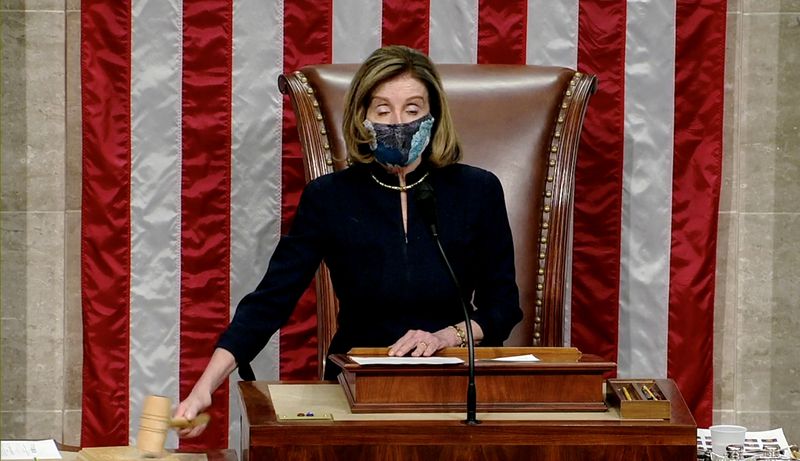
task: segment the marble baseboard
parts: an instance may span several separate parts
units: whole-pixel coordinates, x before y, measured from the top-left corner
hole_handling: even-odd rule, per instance
[[[64,410],[63,425],[63,432],[61,442],[66,445],[76,446],[80,446],[81,426],[81,422],[82,412],[79,410]]]
[[[81,418],[81,410],[70,410],[68,411],[46,411],[42,412],[30,411],[0,411],[0,436],[3,440],[14,439],[52,439],[67,445],[80,446]]]
[[[53,439],[59,441],[61,440],[63,431],[63,411],[0,411],[0,436],[3,440],[14,439]]]

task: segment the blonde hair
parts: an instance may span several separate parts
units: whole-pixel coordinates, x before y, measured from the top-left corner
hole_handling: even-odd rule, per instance
[[[439,167],[458,162],[462,155],[440,77],[429,57],[419,51],[403,46],[393,45],[377,49],[368,57],[355,74],[345,99],[342,129],[349,158],[354,162],[369,163],[375,159],[368,145],[372,137],[363,124],[374,89],[382,83],[399,76],[407,74],[423,83],[428,91],[430,111],[435,120],[427,160],[432,166]]]

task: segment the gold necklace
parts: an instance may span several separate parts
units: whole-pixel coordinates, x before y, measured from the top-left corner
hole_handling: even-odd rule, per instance
[[[403,186],[395,186],[381,182],[373,173],[371,176],[376,183],[386,188],[398,191],[404,192],[413,188],[423,182],[428,176],[429,172],[425,172],[425,174],[418,180],[412,184]]]

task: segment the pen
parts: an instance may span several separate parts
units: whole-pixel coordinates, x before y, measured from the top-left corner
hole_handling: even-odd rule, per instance
[[[648,400],[658,400],[658,399],[650,389],[644,384],[642,384],[642,389],[647,396]]]
[[[628,387],[622,387],[622,391],[627,401],[628,400],[632,400],[631,396],[627,388]]]

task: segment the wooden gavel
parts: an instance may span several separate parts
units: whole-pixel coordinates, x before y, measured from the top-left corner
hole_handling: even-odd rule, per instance
[[[145,398],[139,424],[139,431],[137,435],[136,447],[145,457],[159,457],[163,455],[167,434],[169,428],[184,428],[193,427],[208,423],[210,417],[208,413],[201,413],[191,420],[184,418],[170,418],[172,410],[171,400],[167,397],[151,395]]]

